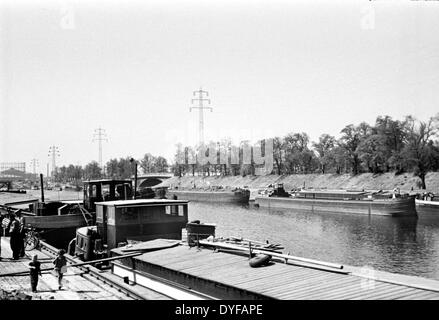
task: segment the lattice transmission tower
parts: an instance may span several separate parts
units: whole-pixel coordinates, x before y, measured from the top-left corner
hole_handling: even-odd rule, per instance
[[[93,142],[98,141],[99,151],[98,158],[100,159],[98,160],[100,168],[103,169],[102,160],[102,142],[104,141],[108,142],[107,133],[106,135],[105,129],[100,128],[96,129],[93,135]]]
[[[204,145],[204,110],[208,110],[213,111],[213,108],[211,107],[204,106],[203,103],[206,102],[210,105],[211,102],[210,99],[205,98],[205,96],[208,97],[209,95],[207,91],[203,91],[201,88],[198,90],[193,92],[193,96],[196,96],[196,98],[192,100],[192,104],[194,104],[194,102],[198,102],[198,106],[194,106],[189,108],[190,112],[194,109],[198,109],[199,111],[199,142],[200,146]]]
[[[53,180],[55,178],[56,170],[56,157],[59,157],[60,155],[59,149],[58,146],[53,145],[49,147],[48,156],[51,157],[52,163],[52,169],[51,176]]]

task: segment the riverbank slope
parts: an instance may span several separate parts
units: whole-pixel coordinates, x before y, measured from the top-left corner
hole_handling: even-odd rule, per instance
[[[196,189],[208,189],[211,187],[221,186],[227,189],[246,186],[252,189],[262,188],[274,183],[283,183],[286,190],[303,187],[310,188],[347,189],[376,189],[391,190],[398,187],[402,191],[419,190],[419,185],[420,179],[411,173],[406,173],[398,175],[391,173],[377,174],[365,173],[353,176],[349,174],[311,174],[281,175],[251,176],[231,176],[221,177],[217,176],[203,177],[195,176],[173,177],[164,181],[160,186],[177,186],[181,189],[192,189],[195,183]],[[426,177],[426,181],[427,191],[439,193],[439,172],[429,172]]]

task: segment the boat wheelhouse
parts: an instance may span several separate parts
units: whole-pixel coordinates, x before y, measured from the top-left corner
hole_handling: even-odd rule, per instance
[[[122,180],[104,179],[99,180],[92,180],[84,182],[84,206],[88,211],[95,212],[95,203],[104,201],[121,200],[127,200],[132,198],[132,180]]]

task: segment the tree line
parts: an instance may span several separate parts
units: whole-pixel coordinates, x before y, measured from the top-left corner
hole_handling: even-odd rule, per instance
[[[317,141],[312,141],[306,132],[291,132],[282,137],[272,137],[273,145],[273,173],[278,175],[289,174],[328,173],[341,174],[346,173],[357,174],[367,172],[375,173],[394,172],[398,174],[411,171],[420,178],[420,188],[426,189],[425,180],[427,172],[439,170],[439,143],[437,139],[439,131],[439,113],[425,121],[420,121],[410,115],[401,120],[395,120],[388,116],[379,116],[373,125],[363,122],[357,125],[350,124],[341,129],[339,138],[325,133],[320,136]],[[110,159],[102,169],[97,162],[93,161],[84,166],[70,165],[56,168],[55,181],[59,182],[80,184],[83,180],[106,178],[129,179],[134,175],[134,163],[138,164],[139,174],[173,172],[176,176],[191,175],[243,175],[254,175],[257,170],[257,165],[243,161],[243,148],[249,145],[250,141],[243,141],[239,146],[233,145],[230,138],[225,138],[214,144],[219,146],[218,154],[223,149],[229,150],[233,148],[239,149],[238,162],[225,164],[213,163],[204,164],[183,162],[177,159],[196,158],[197,147],[177,145],[172,165],[169,165],[165,158],[147,153],[141,159],[135,160],[130,156]],[[267,140],[260,140],[262,144]]]
[[[363,122],[357,125],[350,124],[341,129],[339,139],[329,134],[322,134],[317,141],[311,142],[308,134],[304,132],[296,133],[289,133],[283,137],[272,137],[273,145],[273,174],[289,174],[332,173],[339,174],[348,173],[357,174],[366,172],[375,173],[394,172],[398,174],[406,172],[412,172],[420,178],[420,188],[425,189],[425,176],[430,171],[437,171],[439,167],[439,144],[437,138],[439,131],[439,113],[425,121],[421,121],[411,116],[407,116],[402,120],[395,120],[388,116],[378,116],[373,125]],[[244,175],[254,174],[256,168],[254,164],[248,164],[242,160],[242,151],[238,164],[214,164],[183,163],[177,159],[196,157],[196,147],[186,146],[177,143],[177,149],[171,169],[176,176],[189,175]],[[230,139],[224,139],[217,145],[227,149],[234,147]],[[250,142],[244,141],[244,145]]]
[[[161,156],[154,156],[149,153],[146,153],[143,158],[136,160],[130,156],[119,158],[110,159],[104,166],[102,169],[96,161],[92,161],[84,166],[74,165],[71,164],[67,166],[57,167],[54,176],[56,182],[79,184],[84,180],[88,180],[105,178],[118,179],[129,179],[134,175],[135,163],[137,163],[138,167],[137,169],[140,174],[168,172],[168,168],[169,166],[167,160]]]

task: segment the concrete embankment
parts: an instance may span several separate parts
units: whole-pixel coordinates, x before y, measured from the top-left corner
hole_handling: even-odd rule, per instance
[[[347,189],[377,189],[390,190],[398,187],[402,191],[419,190],[420,179],[411,173],[406,173],[398,175],[391,173],[377,174],[365,173],[353,176],[349,174],[312,174],[249,176],[244,177],[240,176],[231,176],[221,177],[215,176],[203,177],[195,176],[173,177],[163,182],[160,186],[177,186],[181,189],[192,189],[195,183],[195,189],[209,189],[210,187],[221,186],[225,188],[246,187],[253,189],[262,188],[274,183],[283,183],[286,190],[303,187],[310,188]],[[432,172],[426,175],[426,181],[427,191],[439,193],[439,172]]]

